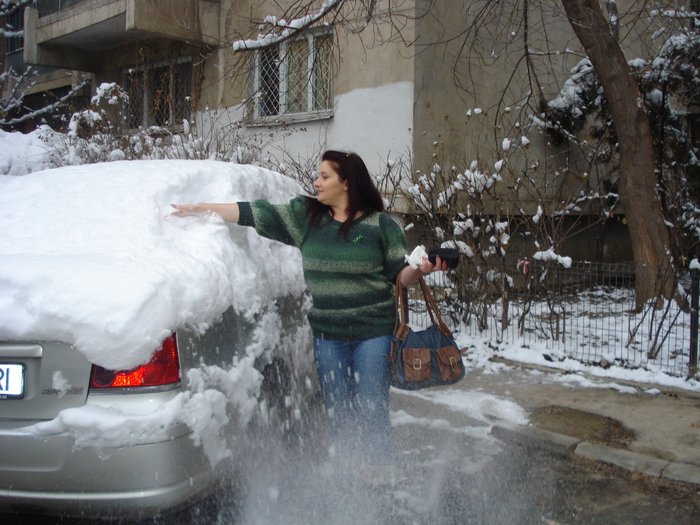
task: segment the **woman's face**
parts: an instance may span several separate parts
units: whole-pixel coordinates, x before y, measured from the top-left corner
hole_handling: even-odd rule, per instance
[[[347,182],[341,181],[337,172],[333,169],[332,164],[328,161],[322,161],[318,169],[318,177],[314,183],[317,193],[317,197],[320,202],[334,208],[338,207],[343,209],[347,208],[348,201],[347,188]]]

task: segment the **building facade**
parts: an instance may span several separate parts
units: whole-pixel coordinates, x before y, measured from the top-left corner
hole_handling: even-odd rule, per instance
[[[271,128],[285,129],[279,144],[269,144],[269,155],[280,157],[282,150],[302,156],[315,154],[325,147],[354,149],[376,166],[389,154],[410,152],[413,121],[413,59],[402,57],[400,46],[391,43],[366,51],[360,38],[323,21],[303,32],[270,48],[234,49],[235,44],[255,36],[256,27],[250,20],[263,20],[270,14],[265,3],[221,0],[37,0],[24,10],[24,44],[12,54],[25,65],[44,68],[36,90],[57,88],[51,81],[74,86],[76,76],[92,78],[92,90],[104,82],[117,82],[130,96],[127,116],[130,126],[176,126],[185,118],[204,126],[220,126],[235,121],[244,122],[252,133]]]

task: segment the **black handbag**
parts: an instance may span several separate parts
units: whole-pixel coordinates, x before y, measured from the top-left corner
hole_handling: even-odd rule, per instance
[[[454,384],[464,377],[465,370],[460,352],[450,330],[443,322],[426,283],[421,276],[419,282],[431,320],[432,325],[426,330],[415,332],[407,324],[407,309],[400,276],[397,280],[395,294],[396,320],[391,347],[391,360],[392,364],[391,387],[407,390],[416,390],[430,387]]]

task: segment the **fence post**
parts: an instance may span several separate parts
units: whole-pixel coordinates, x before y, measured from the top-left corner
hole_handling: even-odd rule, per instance
[[[698,369],[698,309],[700,293],[700,270],[696,269],[691,269],[691,299],[690,346],[689,369],[689,374],[688,379],[695,377]]]

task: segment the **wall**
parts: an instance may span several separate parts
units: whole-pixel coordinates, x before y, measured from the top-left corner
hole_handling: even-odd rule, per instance
[[[192,41],[205,44],[214,45],[218,43],[218,23],[220,15],[220,2],[209,0],[126,0],[126,29],[144,31],[151,34],[158,35],[185,41]]]
[[[411,147],[413,111],[413,55],[401,43],[374,38],[380,32],[371,26],[358,35],[348,31],[346,25],[335,25],[334,96],[333,117],[323,120],[294,123],[285,127],[273,126],[267,135],[275,135],[264,149],[271,158],[283,160],[282,149],[302,159],[314,159],[325,149],[350,149],[361,155],[372,172],[380,172],[389,155],[407,155]],[[232,41],[256,37],[257,27],[251,30],[248,18],[262,20],[268,15],[283,17],[283,11],[262,7],[256,2],[222,0],[222,19],[227,45],[208,59],[203,67],[202,92],[198,108],[200,119],[225,124],[243,116],[241,105],[244,100],[243,54],[232,51]],[[251,127],[250,134],[264,134],[268,129],[264,127]],[[362,20],[351,16],[348,23],[357,28]],[[213,120],[207,111],[213,108],[220,108]],[[388,26],[382,24],[384,34],[391,32]],[[413,29],[406,28],[406,35],[411,38]]]

